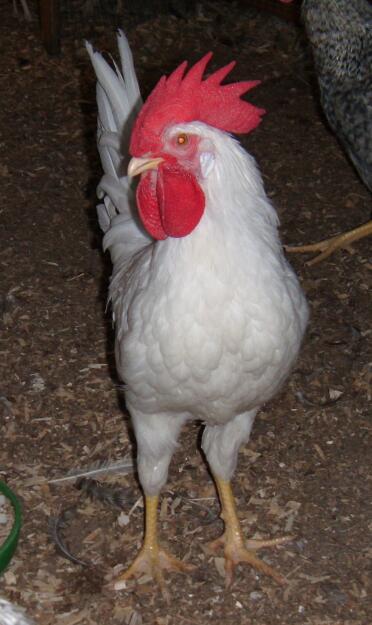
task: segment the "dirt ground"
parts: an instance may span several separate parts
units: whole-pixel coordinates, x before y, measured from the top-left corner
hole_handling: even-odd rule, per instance
[[[0,477],[16,491],[22,501],[24,522],[17,554],[0,581],[0,594],[21,606],[38,625],[202,625],[243,624],[366,625],[372,622],[371,586],[370,421],[370,314],[368,239],[309,269],[302,254],[291,257],[311,306],[311,322],[298,364],[282,392],[258,415],[250,443],[242,451],[234,482],[240,516],[246,536],[294,535],[294,541],[263,555],[289,579],[284,589],[246,567],[238,567],[233,587],[225,591],[221,559],[206,555],[202,545],[222,532],[214,487],[198,448],[199,424],[188,427],[173,461],[161,508],[160,532],[173,551],[198,566],[192,575],[167,578],[172,600],[168,606],[148,578],[121,591],[111,590],[110,581],[116,572],[129,564],[140,544],[143,524],[141,493],[135,474],[105,476],[87,492],[74,488],[74,481],[49,484],[49,480],[66,475],[72,469],[132,456],[133,444],[113,362],[113,334],[105,303],[110,264],[101,251],[101,237],[95,217],[95,188],[102,172],[95,147],[95,78],[81,40],[87,36],[98,49],[115,54],[113,25],[99,15],[93,22],[72,11],[65,19],[61,56],[50,58],[41,46],[37,23],[13,17],[10,0],[0,0],[1,36],[0,178],[1,182],[0,386]],[[131,42],[143,95],[147,95],[162,73],[169,71],[185,58],[193,62],[209,49],[216,51],[212,69],[235,58],[239,63],[231,77],[264,81],[248,98],[268,111],[260,128],[241,141],[258,160],[268,192],[280,215],[282,240],[287,243],[311,242],[362,223],[370,217],[370,196],[322,118],[310,56],[301,27],[236,4],[207,2],[192,9],[172,10],[162,15],[134,12],[122,22]],[[58,552],[48,529],[51,517],[59,519],[58,535],[73,555],[88,563],[88,567],[71,562]],[[111,499],[113,485],[122,489],[119,509]]]

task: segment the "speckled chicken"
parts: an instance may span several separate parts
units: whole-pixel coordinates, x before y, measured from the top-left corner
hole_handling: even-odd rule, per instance
[[[302,8],[302,16],[311,45],[319,84],[322,107],[329,123],[368,189],[372,192],[372,6],[369,0],[304,0]],[[372,233],[372,220],[351,231],[313,245],[292,248],[292,251],[321,252],[311,263],[318,262],[329,255],[335,250]]]
[[[230,483],[236,466],[239,446],[248,441],[256,413],[280,388],[295,362],[308,318],[307,305],[298,281],[283,255],[277,231],[278,218],[265,193],[255,161],[230,133],[248,133],[258,125],[264,112],[241,99],[241,95],[256,85],[255,81],[222,85],[234,62],[202,79],[211,54],[207,54],[189,70],[184,62],[167,78],[163,76],[142,107],[130,50],[122,32],[117,36],[123,71],[114,70],[86,44],[97,75],[98,127],[98,147],[105,173],[98,188],[103,202],[98,208],[99,221],[105,233],[104,248],[110,250],[113,266],[110,294],[116,329],[116,358],[118,372],[125,384],[126,404],[131,416],[137,442],[138,473],[145,497],[145,536],[142,550],[119,582],[147,571],[164,587],[163,569],[190,570],[191,566],[169,554],[158,542],[156,524],[158,500],[181,429],[190,419],[204,422],[202,446],[217,485],[225,527],[224,534],[210,546],[210,550],[224,549],[227,585],[231,582],[235,564],[245,561],[282,584],[284,578],[254,554],[259,547],[278,545],[286,538],[245,542],[235,509]],[[122,167],[130,137],[128,178]],[[142,176],[134,193],[132,177]]]

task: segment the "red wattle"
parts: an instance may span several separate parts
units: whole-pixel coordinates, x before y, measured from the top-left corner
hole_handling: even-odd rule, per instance
[[[156,191],[157,172],[153,170],[142,175],[138,186],[136,195],[140,218],[147,232],[155,239],[160,240],[167,238],[167,235],[163,227],[161,222],[159,206]]]
[[[205,205],[205,198],[202,190],[193,174],[174,163],[165,162],[160,165],[156,171],[150,172],[142,176],[137,192],[137,199],[140,216],[145,227],[151,236],[160,240],[168,236],[175,237],[182,237],[191,233],[198,224],[203,214]]]
[[[156,189],[159,206],[162,225],[167,235],[174,237],[182,237],[191,233],[198,224],[203,214],[205,205],[205,199],[204,194],[194,175],[174,164],[165,164],[158,169],[157,185]]]

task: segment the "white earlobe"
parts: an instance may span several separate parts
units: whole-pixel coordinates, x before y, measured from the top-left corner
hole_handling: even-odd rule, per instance
[[[209,175],[213,168],[215,160],[213,153],[209,152],[202,152],[200,155],[200,163],[201,171],[203,178],[205,178]]]

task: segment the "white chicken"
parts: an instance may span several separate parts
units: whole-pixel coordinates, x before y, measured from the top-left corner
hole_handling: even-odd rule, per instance
[[[163,569],[189,571],[191,566],[175,558],[158,544],[156,522],[159,494],[167,478],[169,464],[182,428],[190,419],[204,422],[202,446],[217,485],[225,528],[224,534],[210,545],[213,550],[224,548],[227,586],[231,581],[236,563],[246,562],[283,584],[284,578],[254,554],[257,548],[283,543],[287,538],[245,542],[235,508],[230,482],[236,466],[239,447],[248,441],[257,410],[278,391],[295,362],[308,319],[308,308],[297,278],[284,257],[278,235],[278,218],[266,195],[254,160],[229,133],[247,133],[259,124],[263,112],[239,97],[258,82],[246,82],[220,85],[235,63],[226,66],[202,80],[211,53],[205,56],[186,73],[186,62],[159,82],[142,107],[131,53],[125,36],[120,31],[118,39],[123,75],[116,66],[114,71],[88,43],[87,48],[97,76],[98,146],[104,171],[98,192],[104,203],[98,206],[99,223],[105,232],[103,247],[110,250],[113,266],[110,293],[116,330],[116,357],[118,373],[125,384],[126,404],[131,416],[137,442],[138,473],[145,497],[145,539],[140,553],[121,579],[125,579],[148,572],[164,587]],[[137,207],[130,178],[142,174],[136,193]],[[132,157],[125,177],[122,167],[128,148]]]

